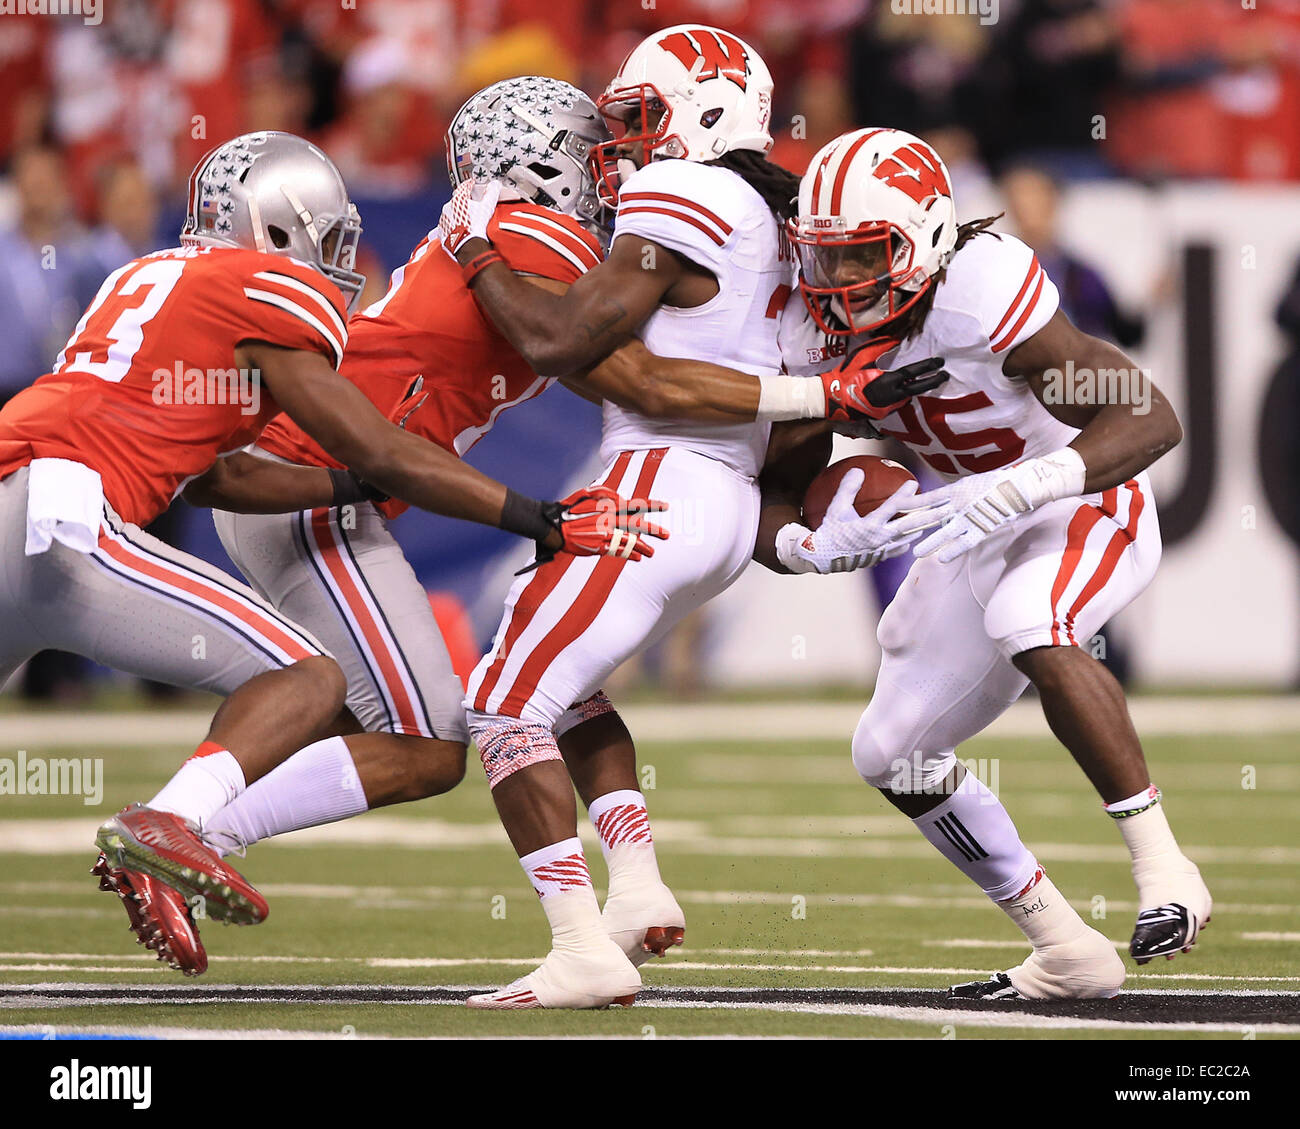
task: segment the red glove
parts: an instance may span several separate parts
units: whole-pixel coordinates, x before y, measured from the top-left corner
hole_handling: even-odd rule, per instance
[[[667,503],[643,499],[626,500],[611,488],[597,485],[584,488],[561,500],[557,526],[563,538],[563,551],[579,556],[606,555],[635,561],[653,555],[653,549],[644,537],[666,539],[669,533],[660,526],[645,521],[645,514],[666,511]]]
[[[578,490],[560,501],[542,504],[543,514],[563,539],[560,547],[550,550],[539,540],[536,560],[523,573],[549,561],[560,551],[577,556],[608,556],[635,561],[653,555],[654,550],[645,538],[668,539],[668,531],[660,526],[646,521],[644,515],[667,510],[667,503],[643,499],[626,500],[610,487],[595,485]]]
[[[883,370],[875,366],[875,360],[899,344],[891,339],[868,343],[854,352],[837,368],[821,374],[827,405],[826,418],[839,422],[883,419],[909,398],[942,385],[950,376],[943,368],[944,358],[933,357],[917,361],[896,370]]]

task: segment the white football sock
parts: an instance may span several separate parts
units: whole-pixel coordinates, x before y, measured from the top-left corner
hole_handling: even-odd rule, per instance
[[[939,805],[914,821],[919,830],[944,856],[973,881],[995,902],[1016,896],[1032,879],[1037,866],[1035,858],[1023,844],[1009,815],[999,799],[972,774],[967,773],[953,793]]]
[[[231,753],[210,742],[204,742],[199,752],[186,761],[171,779],[147,805],[152,808],[173,813],[188,821],[199,825],[240,795],[245,789],[245,778],[239,763]]]
[[[588,810],[589,817],[599,836],[603,855],[609,870],[609,893],[613,894],[617,889],[645,883],[659,885],[661,881],[643,794],[635,790],[617,790],[594,799]]]
[[[554,946],[558,948],[583,948],[594,942],[599,946],[609,943],[579,838],[575,836],[520,857],[520,862],[539,897],[552,929]]]
[[[1168,895],[1170,878],[1174,876],[1182,877],[1196,872],[1196,868],[1181,851],[1167,821],[1159,791],[1152,785],[1142,806],[1134,808],[1132,801],[1122,801],[1118,804],[1106,805],[1106,811],[1115,818],[1132,860],[1132,872],[1139,891],[1139,906],[1144,909],[1156,906]]]
[[[349,818],[368,810],[365,794],[345,739],[335,736],[306,746],[246,789],[241,795],[212,815],[202,827],[214,850],[223,855],[274,835]]]

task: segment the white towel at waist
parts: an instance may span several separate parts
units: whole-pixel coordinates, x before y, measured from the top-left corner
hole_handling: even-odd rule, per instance
[[[97,471],[75,461],[55,458],[41,458],[32,461],[29,468],[26,544],[25,552],[28,557],[44,553],[55,540],[77,552],[90,554],[97,545],[104,504],[101,476]]]

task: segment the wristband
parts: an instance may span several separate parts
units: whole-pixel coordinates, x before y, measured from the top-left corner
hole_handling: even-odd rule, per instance
[[[548,515],[556,508],[554,503],[547,504],[520,494],[508,487],[498,526],[503,530],[540,543],[558,528],[558,523]]]
[[[1033,509],[1047,501],[1054,501],[1083,494],[1086,480],[1087,467],[1075,448],[1067,446],[1048,455],[1033,459],[1022,465],[1030,469],[1034,479],[1034,483],[1042,493],[1041,497],[1034,499],[1031,504]]]
[[[327,468],[333,489],[332,507],[339,507],[344,505],[353,504],[367,500],[367,494],[361,480],[346,469]]]
[[[480,272],[495,263],[505,261],[503,257],[494,247],[487,251],[480,253],[462,267],[462,277],[466,286],[470,285]]]
[[[758,376],[760,391],[758,407],[755,418],[758,422],[798,419],[825,418],[827,406],[824,387],[821,379],[778,374]]]

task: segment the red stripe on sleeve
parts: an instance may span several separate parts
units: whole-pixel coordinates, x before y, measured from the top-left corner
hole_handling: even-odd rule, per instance
[[[1040,268],[1036,255],[1032,256],[1028,272],[1021,287],[998,325],[990,335],[990,340],[998,339],[1003,329],[1011,319]]]
[[[1016,337],[1036,307],[1038,299],[1041,294],[1046,278],[1045,272],[1040,271],[1036,288],[1033,293],[1020,317],[1006,334],[996,343],[992,345],[991,352],[997,353],[1007,348]]]
[[[695,211],[717,226],[722,233],[729,236],[734,229],[713,212],[695,201],[668,193],[644,192],[620,193],[620,203],[629,200],[636,201],[641,200],[664,203],[669,203]]]

